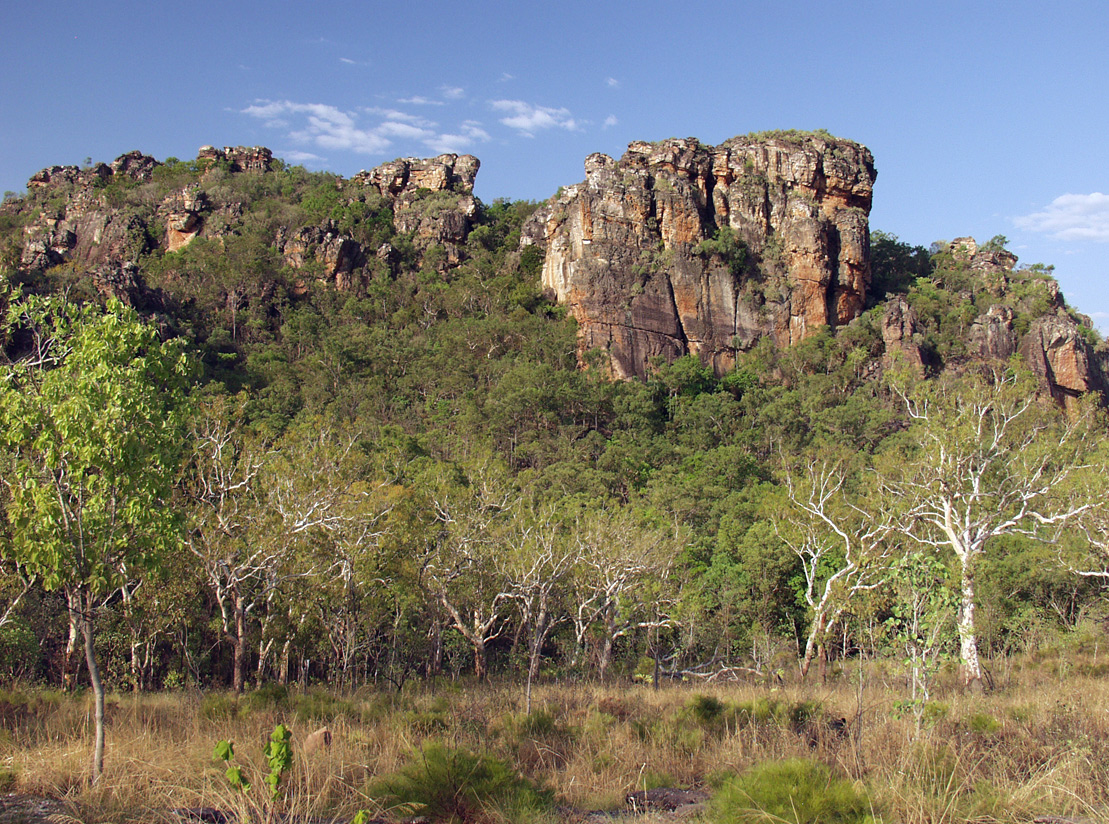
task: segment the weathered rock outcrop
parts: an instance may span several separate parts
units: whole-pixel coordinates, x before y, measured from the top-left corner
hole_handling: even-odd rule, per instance
[[[465,243],[477,214],[477,202],[471,193],[480,163],[477,158],[467,155],[446,154],[430,159],[402,158],[359,173],[348,181],[338,183],[339,189],[353,200],[378,198],[392,210],[394,228],[401,233],[411,233],[414,247],[424,260],[433,247],[440,247],[443,252],[435,257],[435,265],[443,269],[461,262]],[[355,288],[359,279],[359,270],[371,260],[381,261],[391,268],[395,261],[395,249],[387,243],[376,249],[366,249],[350,235],[342,233],[332,220],[321,225],[280,232],[276,239],[277,247],[290,267],[299,270],[311,261],[320,264],[323,276],[341,289]]]
[[[954,260],[974,273],[990,295],[999,300],[973,322],[969,331],[967,352],[973,359],[985,361],[1006,361],[1019,352],[1028,368],[1039,377],[1042,389],[1061,403],[1068,404],[1081,395],[1094,391],[1109,398],[1109,353],[1093,332],[1089,319],[1070,313],[1054,278],[1032,275],[1026,270],[1014,271],[1017,257],[1007,250],[986,245],[980,247],[972,237],[962,237],[951,242],[950,251]],[[1036,315],[1027,326],[1027,332],[1021,335],[1015,324],[1017,313],[1010,304],[1028,305]]]
[[[916,313],[904,298],[896,296],[887,303],[881,322],[881,329],[885,350],[883,366],[887,368],[905,366],[917,371],[923,370],[925,361],[921,346],[921,331]]]
[[[476,157],[468,155],[444,154],[431,159],[401,158],[355,175],[350,182],[351,186],[371,187],[390,203],[394,214],[394,227],[401,233],[412,232],[415,246],[422,253],[434,245],[442,246],[445,253],[442,265],[454,265],[461,261],[461,247],[465,242],[477,213],[477,203],[472,193],[480,162]]]
[[[1095,347],[1078,322],[1063,313],[1034,320],[1029,331],[1020,342],[1019,351],[1028,367],[1039,377],[1044,387],[1060,402],[1069,405],[1078,397],[1091,391],[1098,392],[1105,398],[1109,392],[1109,358],[1104,348]]]
[[[579,324],[579,349],[603,348],[609,353],[615,375],[644,375],[656,355],[669,360],[692,352],[721,373],[734,363],[735,353],[767,334],[785,346],[823,327],[846,324],[863,310],[869,278],[868,218],[875,172],[871,153],[863,146],[820,133],[761,136],[736,137],[714,148],[690,139],[631,144],[620,161],[596,153],[585,160],[586,181],[566,188],[533,216],[524,230],[523,244],[538,244],[544,251],[543,284],[570,308]]]
[[[266,147],[225,147],[221,150],[211,146],[202,146],[198,152],[198,161],[208,161],[214,163],[226,163],[230,172],[265,172],[270,170],[272,166],[272,152]]]
[[[210,208],[207,197],[197,186],[189,186],[162,204],[161,210],[165,216],[166,233],[165,242],[167,251],[174,252],[186,246],[199,235],[203,225],[203,216]]]

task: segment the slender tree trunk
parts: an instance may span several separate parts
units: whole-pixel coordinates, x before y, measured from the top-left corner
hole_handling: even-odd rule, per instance
[[[962,560],[961,599],[958,615],[958,628],[960,643],[960,653],[964,686],[969,692],[979,693],[983,692],[982,673],[979,658],[975,622],[975,583],[969,557]]]
[[[800,666],[800,672],[802,680],[806,680],[814,658],[823,647],[821,639],[824,633],[824,612],[819,612],[814,617],[814,621],[807,638],[804,654]]]
[[[130,644],[132,688],[134,693],[141,693],[143,680],[142,663],[140,657],[141,642],[137,639],[133,637]]]
[[[85,599],[86,612],[82,624],[86,662],[95,702],[94,711],[95,739],[92,766],[92,780],[94,784],[99,780],[103,772],[105,734],[104,727],[104,688],[101,680],[94,649],[94,632],[92,614],[94,606],[92,595],[88,593]]]
[[[598,671],[599,679],[602,683],[606,681],[608,671],[612,658],[614,644],[615,624],[615,607],[611,605],[606,609],[605,620],[605,635],[603,640],[598,663]]]
[[[68,630],[68,636],[62,666],[62,684],[64,692],[73,692],[76,687],[76,683],[79,666],[77,655],[78,643],[81,636],[82,608],[78,594],[67,592],[66,596],[69,625]]]
[[[292,642],[292,636],[288,636],[284,643],[279,657],[278,674],[278,684],[281,686],[287,686],[288,680],[290,661],[290,650]]]
[[[245,633],[245,616],[241,604],[236,601],[235,606],[235,633],[232,639],[233,647],[233,691],[238,694],[243,693],[244,683]]]
[[[428,676],[437,676],[442,673],[443,657],[442,622],[437,618],[433,620],[429,633],[432,646],[428,666]]]
[[[485,681],[487,677],[487,651],[484,639],[479,638],[473,641],[474,657],[475,675],[478,681]]]

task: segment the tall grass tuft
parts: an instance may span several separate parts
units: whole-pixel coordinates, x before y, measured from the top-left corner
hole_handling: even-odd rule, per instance
[[[428,743],[415,753],[402,769],[371,784],[367,793],[394,814],[423,816],[434,821],[467,824],[517,818],[528,813],[538,814],[551,807],[551,797],[499,759],[460,748],[450,748],[438,743]]]
[[[714,821],[718,824],[761,824],[765,822],[779,822],[783,824],[863,824],[872,820],[870,801],[849,780],[834,776],[827,766],[811,760],[795,758],[777,762],[765,762],[754,767],[742,775],[723,783],[713,801]]]

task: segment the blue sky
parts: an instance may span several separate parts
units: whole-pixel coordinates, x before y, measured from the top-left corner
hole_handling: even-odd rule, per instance
[[[0,188],[22,192],[30,175],[46,165],[111,160],[132,148],[163,158],[193,158],[201,145],[266,145],[286,160],[348,176],[396,157],[467,151],[483,160],[476,188],[478,196],[541,199],[584,177],[583,159],[596,150],[619,157],[629,141],[693,136],[711,145],[737,134],[776,128],[825,129],[869,146],[879,172],[870,225],[917,244],[971,234],[982,241],[1003,233],[1023,263],[1052,263],[1070,303],[1109,330],[1109,4],[1098,2],[873,2],[786,0],[775,2],[542,2],[282,2],[62,2],[8,3],[0,14]]]

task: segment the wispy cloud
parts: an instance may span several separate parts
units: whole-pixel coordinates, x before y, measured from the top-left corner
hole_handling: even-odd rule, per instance
[[[366,108],[348,112],[327,104],[286,101],[260,101],[244,109],[240,113],[262,120],[267,127],[285,130],[287,138],[306,147],[331,151],[346,151],[370,155],[382,155],[396,146],[424,147],[439,153],[460,151],[476,143],[490,140],[489,136],[477,121],[464,121],[457,129],[443,130],[434,121],[393,108]],[[321,160],[319,156],[310,151],[297,150],[283,154],[294,162]]]
[[[604,129],[607,129],[616,126],[619,122],[615,115],[610,115],[605,118],[602,125]]]
[[[293,149],[294,150],[276,150],[275,154],[279,157],[288,162],[296,164],[323,162],[325,158],[316,154]]]
[[[480,123],[473,121],[467,121],[462,124],[459,134],[441,134],[432,139],[424,142],[428,147],[439,153],[460,153],[466,151],[476,143],[490,141],[490,135],[482,128]]]
[[[611,88],[619,88],[621,84],[618,80],[612,77],[608,77],[606,80],[606,84]]]
[[[1063,240],[1084,240],[1102,242],[1109,242],[1109,195],[1098,192],[1088,194],[1065,194],[1056,198],[1042,211],[1014,218],[1013,222],[1019,228],[1031,231],[1044,233]]]
[[[532,137],[538,131],[554,128],[558,128],[574,131],[580,126],[572,117],[569,109],[544,107],[517,100],[494,100],[489,102],[495,111],[508,112],[509,116],[501,118],[500,122],[518,131],[525,136]]]
[[[338,58],[342,63],[350,65],[357,65],[357,61],[349,58],[343,57]]]
[[[445,98],[455,100],[462,99],[465,95],[465,91],[462,87],[445,86],[440,87],[440,91]]]
[[[397,100],[398,103],[406,105],[431,105],[440,106],[444,105],[443,101],[430,99],[422,96],[414,96],[409,98],[404,98]]]

